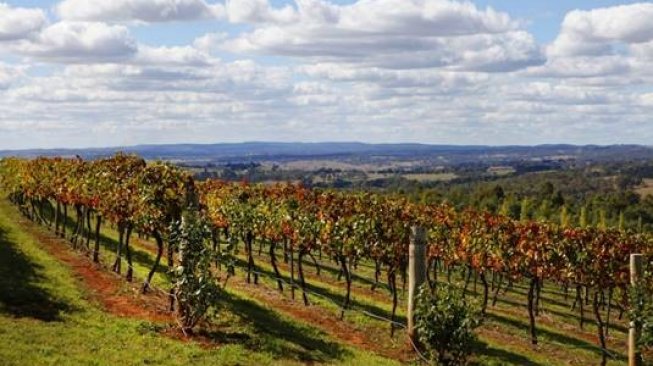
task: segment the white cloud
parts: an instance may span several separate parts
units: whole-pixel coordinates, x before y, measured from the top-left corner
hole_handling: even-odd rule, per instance
[[[649,62],[653,61],[653,41],[643,43],[639,43],[630,45],[629,49],[632,55],[638,60]]]
[[[44,12],[40,9],[14,8],[5,3],[0,3],[0,42],[5,41],[13,41],[26,38],[38,31],[46,24],[46,17]]]
[[[208,33],[196,38],[193,42],[193,47],[206,52],[210,52],[218,49],[221,43],[228,38],[228,33]]]
[[[552,56],[575,56],[586,55],[590,56],[612,54],[618,52],[617,44],[634,44],[646,42],[653,40],[653,3],[638,3],[634,4],[603,8],[586,11],[576,10],[569,12],[565,17],[562,24],[560,33],[556,39],[548,48],[548,53]]]
[[[362,0],[349,5],[337,5],[321,0],[296,0],[297,10],[290,8],[274,9],[264,0],[228,1],[227,11],[231,20],[254,24],[254,29],[224,42],[224,48],[234,52],[249,52],[315,59],[332,62],[360,63],[378,67],[406,69],[437,66],[490,71],[507,71],[542,62],[539,48],[531,35],[519,29],[519,24],[504,13],[496,12],[490,8],[482,10],[470,3],[439,0]]]
[[[469,92],[485,84],[490,79],[486,73],[449,71],[444,71],[437,68],[425,69],[394,70],[390,69],[363,67],[359,65],[346,65],[335,63],[319,63],[300,67],[298,71],[312,78],[331,81],[361,84],[367,83],[381,86],[385,89],[408,88],[429,88],[432,93],[451,94],[465,90]]]
[[[24,75],[25,67],[17,67],[4,64],[0,62],[0,90],[9,88],[15,81]]]
[[[546,47],[547,65],[529,70],[532,74],[537,76],[594,78],[618,75],[622,77],[637,78],[639,73],[649,66],[642,67],[653,58],[653,21],[653,3],[637,3],[633,4],[585,10],[575,10],[567,13],[562,23],[560,32],[554,41]]]
[[[297,15],[291,6],[286,6],[280,9],[275,9],[270,6],[266,0],[226,0],[226,12],[230,21],[236,23],[264,23],[268,22],[275,23],[289,23],[297,19]]]
[[[206,52],[191,46],[159,47],[140,46],[137,54],[134,60],[135,63],[147,65],[175,65],[198,66],[206,66],[213,62],[212,57]]]
[[[481,10],[471,3],[445,0],[360,0],[348,5],[339,5],[323,0],[295,0],[296,9],[288,5],[281,8],[273,8],[267,0],[227,0],[227,12],[230,20],[234,22],[253,23],[303,23],[293,25],[297,28],[308,25],[314,31],[327,31],[321,27],[329,26],[336,32],[349,31],[353,33],[363,33],[393,35],[407,35],[438,36],[465,35],[480,33],[499,33],[516,29],[519,25],[505,13],[497,12],[490,8]]]
[[[527,74],[532,76],[549,77],[575,78],[608,77],[618,75],[624,76],[632,70],[631,59],[616,55],[609,55],[607,56],[597,56],[553,57],[549,59],[545,65],[529,69]]]
[[[271,132],[273,128],[266,123],[282,120],[291,103],[287,98],[292,92],[292,76],[286,67],[264,67],[251,61],[237,61],[229,63],[215,63],[201,67],[164,65],[86,64],[75,64],[67,66],[53,75],[32,77],[0,93],[0,141],[5,147],[13,146],[11,141],[32,125],[40,134],[57,125],[57,132],[49,132],[53,140],[41,142],[36,137],[28,141],[41,144],[57,144],[57,139],[84,140],[83,144],[122,144],[130,142],[122,140],[127,134],[136,139],[155,141],[175,138],[188,139],[192,136],[212,136],[234,134],[246,129],[252,133]],[[75,131],[81,129],[87,131],[87,136],[77,136]]]
[[[63,21],[54,24],[44,29],[31,40],[19,43],[15,48],[19,53],[41,59],[57,62],[89,62],[126,60],[137,52],[137,45],[135,40],[129,33],[127,27],[94,22],[75,22]]]
[[[157,106],[160,101],[166,104],[184,104],[190,102],[228,100],[239,103],[243,101],[258,102],[278,97],[281,99],[292,90],[290,71],[285,68],[263,67],[251,61],[240,61],[225,63],[215,61],[208,65],[197,67],[167,63],[153,64],[135,64],[128,65],[116,63],[100,64],[75,64],[67,66],[53,76],[32,78],[22,86],[10,89],[5,94],[10,98],[17,98],[26,102],[33,100],[72,103],[77,102],[81,98],[91,101],[134,102],[147,102]]]
[[[222,18],[224,14],[224,6],[220,4],[210,4],[203,0],[121,0],[99,1],[77,0],[65,0],[56,6],[56,12],[62,19],[71,20],[122,22],[131,22],[131,21],[152,23],[156,22],[185,21],[201,19]]]
[[[139,44],[125,25],[111,25],[100,22],[62,21],[51,25],[29,39],[14,43],[11,48],[15,53],[47,62],[70,64],[78,63],[87,64],[97,64],[121,62],[125,64],[144,65],[192,66],[199,67],[210,65],[218,60],[210,56],[212,36],[208,35],[198,40],[195,45],[183,46],[151,46]]]

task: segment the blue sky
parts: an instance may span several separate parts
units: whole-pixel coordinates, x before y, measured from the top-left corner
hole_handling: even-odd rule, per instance
[[[504,1],[478,0],[471,3],[452,0],[193,0],[50,0],[0,0],[0,149],[69,146],[102,146],[147,143],[245,141],[249,140],[409,142],[465,144],[610,143],[649,143],[653,134],[648,118],[653,107],[653,24],[653,3],[639,1]]]

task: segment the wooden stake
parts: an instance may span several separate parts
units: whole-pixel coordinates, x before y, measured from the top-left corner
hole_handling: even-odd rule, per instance
[[[417,342],[414,320],[415,297],[420,286],[425,282],[426,276],[426,230],[421,227],[412,227],[411,238],[409,249],[409,265],[408,272],[409,276],[408,303],[407,315],[408,321],[408,335],[413,342]]]
[[[641,334],[641,329],[634,321],[630,321],[628,353],[629,361],[629,366],[641,366],[641,356],[638,351],[636,346]],[[642,274],[642,254],[630,254],[630,274],[631,286],[636,286]]]

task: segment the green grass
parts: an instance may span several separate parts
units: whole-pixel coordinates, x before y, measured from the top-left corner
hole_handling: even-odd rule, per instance
[[[391,365],[396,363],[338,343],[319,330],[286,317],[258,302],[232,293],[225,294],[219,314],[207,336],[219,342],[216,346],[205,347],[193,342],[182,342],[160,334],[165,325],[117,317],[102,311],[98,305],[90,301],[87,293],[68,267],[49,255],[31,234],[23,230],[22,225],[30,225],[3,199],[0,203],[0,360],[2,365],[138,365],[146,364],[177,365],[183,364],[204,365],[260,365],[317,363],[351,365]],[[141,263],[137,267],[137,273],[145,273],[146,266]],[[107,244],[102,253],[109,253],[110,248]]]

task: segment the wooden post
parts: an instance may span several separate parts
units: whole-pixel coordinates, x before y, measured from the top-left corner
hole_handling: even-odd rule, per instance
[[[411,230],[411,235],[409,249],[409,265],[408,269],[409,275],[409,284],[407,317],[408,323],[408,335],[412,341],[416,343],[416,336],[414,320],[415,297],[420,286],[425,282],[426,276],[426,230],[422,227],[413,226]]]
[[[636,345],[641,335],[641,328],[633,321],[631,320],[629,330],[629,343],[628,348],[629,366],[641,366],[641,356],[637,350]],[[642,274],[642,254],[630,254],[630,274],[631,286],[635,286]]]

